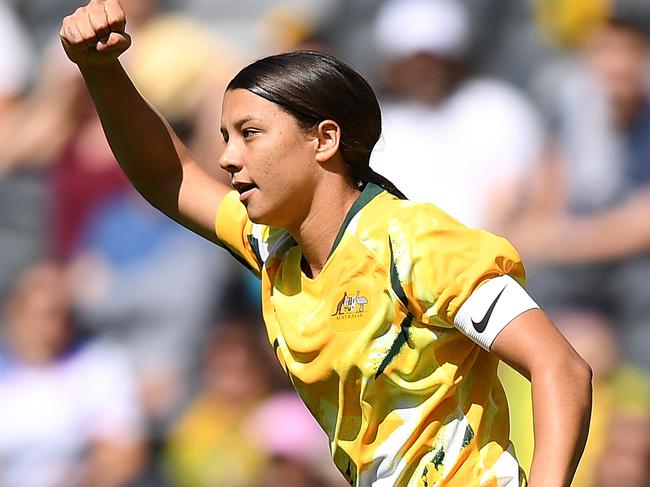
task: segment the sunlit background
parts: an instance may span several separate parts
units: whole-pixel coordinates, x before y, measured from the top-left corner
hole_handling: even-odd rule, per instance
[[[122,60],[141,92],[169,120],[203,166],[216,177],[227,180],[218,168],[220,103],[225,84],[243,65],[267,54],[303,48],[332,52],[362,71],[377,91],[384,111],[384,131],[371,163],[412,199],[433,202],[463,222],[508,237],[520,251],[528,269],[528,289],[594,370],[594,410],[589,442],[574,485],[580,487],[650,487],[650,2],[646,0],[123,0],[134,44]],[[62,18],[83,4],[78,0],[0,0],[0,457],[0,487],[334,487],[347,485],[328,459],[328,441],[291,389],[268,346],[260,316],[257,281],[221,250],[163,217],[132,190],[115,162],[76,67],[66,60],[57,35]],[[512,437],[523,466],[530,466],[533,439],[530,389],[526,381],[504,365],[500,372],[511,403]]]

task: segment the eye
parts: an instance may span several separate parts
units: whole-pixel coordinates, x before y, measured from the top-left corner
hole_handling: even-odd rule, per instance
[[[229,135],[227,131],[223,130],[221,130],[221,134],[224,142],[227,143],[228,143],[229,137]]]
[[[261,132],[258,130],[250,128],[247,128],[242,130],[242,134],[244,139],[250,139]]]

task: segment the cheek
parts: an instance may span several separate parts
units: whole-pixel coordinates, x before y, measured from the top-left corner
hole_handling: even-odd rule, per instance
[[[270,152],[260,166],[260,170],[263,174],[265,178],[270,178],[275,185],[286,188],[291,187],[300,182],[305,182],[305,178],[309,172],[310,166],[309,152],[304,141],[297,141],[291,139],[279,141]]]

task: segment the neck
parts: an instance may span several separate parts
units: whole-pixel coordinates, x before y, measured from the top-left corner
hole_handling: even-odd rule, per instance
[[[337,235],[351,207],[359,196],[360,191],[346,182],[342,185],[340,180],[337,184],[323,184],[315,191],[310,209],[306,217],[295,231],[290,232],[300,247],[304,258],[303,271],[312,278],[316,277],[321,271],[328,257]]]

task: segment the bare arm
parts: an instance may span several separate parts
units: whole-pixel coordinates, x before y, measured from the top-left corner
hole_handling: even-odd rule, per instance
[[[556,264],[569,263],[584,263],[619,259],[650,251],[650,225],[647,220],[650,213],[650,190],[645,190],[619,205],[608,210],[584,216],[575,216],[567,214],[543,215],[531,216],[508,229],[508,237],[519,250],[531,262],[552,263]]]
[[[518,217],[493,230],[507,237],[526,258],[527,262],[534,262],[555,264],[596,262],[623,258],[650,250],[650,225],[647,220],[650,213],[650,189],[644,189],[623,202],[609,209],[579,216],[571,214],[568,203],[566,165],[555,147],[549,144],[545,156],[530,179],[532,193]]]
[[[514,319],[496,338],[491,350],[507,363],[531,380],[532,387],[535,445],[529,487],[566,487],[570,485],[586,442],[591,410],[591,370],[542,311],[535,309],[526,312]]]
[[[80,103],[85,89],[81,78],[72,67],[62,66],[59,52],[48,49],[41,71],[34,87],[29,94],[20,100],[13,109],[6,113],[6,125],[0,128],[0,174],[12,171],[17,168],[29,167],[41,168],[54,162],[80,125],[84,102]]]
[[[134,186],[150,203],[175,220],[204,237],[215,242],[214,220],[218,206],[229,188],[211,177],[198,165],[167,123],[140,95],[116,58],[130,46],[130,38],[125,32],[126,19],[119,0],[91,0],[89,4],[64,19],[60,34],[67,56],[78,65],[97,110],[110,145],[122,168]]]

